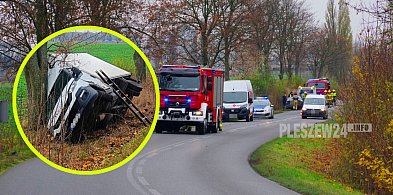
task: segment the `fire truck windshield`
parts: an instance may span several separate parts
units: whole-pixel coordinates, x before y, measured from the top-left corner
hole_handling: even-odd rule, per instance
[[[200,77],[198,76],[192,76],[172,75],[161,75],[159,80],[159,84],[160,90],[171,91],[195,91],[195,92],[200,90]]]
[[[226,103],[242,103],[247,101],[247,92],[224,92],[224,98],[223,102]]]
[[[314,83],[308,83],[308,87],[310,87],[315,86],[317,90],[318,89],[325,89],[326,87],[326,83],[322,82],[316,82]]]

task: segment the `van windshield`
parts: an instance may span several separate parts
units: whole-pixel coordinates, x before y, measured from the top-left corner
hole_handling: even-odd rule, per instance
[[[173,91],[191,91],[195,92],[200,90],[200,77],[198,76],[192,76],[172,75],[161,75],[159,80],[159,84],[160,90]]]
[[[248,98],[247,92],[224,92],[224,98],[223,102],[226,103],[240,103],[247,102],[247,98]]]
[[[304,104],[307,105],[325,105],[325,100],[322,98],[306,98]]]

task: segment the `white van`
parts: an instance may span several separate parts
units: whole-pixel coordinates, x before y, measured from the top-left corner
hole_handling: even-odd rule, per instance
[[[246,119],[247,122],[252,121],[254,117],[253,112],[254,106],[253,108],[253,103],[254,95],[251,83],[249,80],[233,80],[229,81],[224,81],[224,93],[223,108],[224,106],[223,113],[223,120],[233,119],[237,119],[239,120]]]
[[[328,109],[326,105],[326,99],[324,95],[322,95],[318,94],[318,95],[313,94],[311,95],[307,95],[304,101],[304,104],[302,108],[301,115],[302,119],[306,119],[308,117],[323,117],[323,119],[327,119],[328,117]]]

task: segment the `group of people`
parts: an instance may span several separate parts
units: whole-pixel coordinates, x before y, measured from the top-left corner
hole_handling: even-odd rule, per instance
[[[331,107],[329,106],[334,106],[336,103],[336,91],[334,90],[326,90],[324,91],[328,106]]]
[[[288,95],[288,97],[285,93],[282,97],[283,106],[283,110],[285,110],[287,102],[287,98],[293,98],[293,109],[296,110],[298,109],[298,105],[299,97],[298,93],[296,91],[294,92],[290,92]],[[300,94],[303,99],[307,96],[307,92],[302,93],[304,94]]]
[[[288,95],[288,97],[285,93],[282,97],[283,106],[283,110],[287,109],[286,108],[287,102],[287,98],[293,98],[293,108],[294,110],[298,110],[298,106],[299,96],[296,91],[294,92],[290,92]],[[330,90],[330,89],[324,91],[328,106],[329,104],[329,108],[330,106],[334,106],[336,103],[336,91],[334,90]],[[301,98],[304,99],[305,99],[308,93],[305,91],[304,93],[300,94]]]

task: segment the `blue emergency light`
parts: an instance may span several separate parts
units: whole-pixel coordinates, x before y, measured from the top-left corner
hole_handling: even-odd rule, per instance
[[[168,98],[164,98],[164,101],[167,102],[168,102]]]
[[[187,102],[190,103],[191,101],[191,99],[187,99]]]

